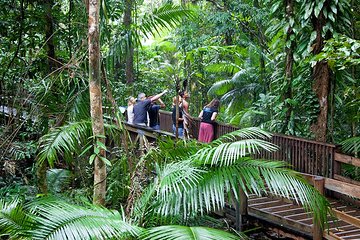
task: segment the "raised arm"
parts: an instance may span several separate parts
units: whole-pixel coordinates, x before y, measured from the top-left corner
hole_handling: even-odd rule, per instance
[[[211,121],[215,121],[216,118],[218,113],[217,112],[213,112],[211,117]]]
[[[163,92],[156,95],[150,98],[151,101],[156,101],[157,100],[166,93],[168,92],[168,90],[164,90]]]
[[[158,101],[160,104],[160,108],[165,108],[165,105],[163,101],[159,98]]]

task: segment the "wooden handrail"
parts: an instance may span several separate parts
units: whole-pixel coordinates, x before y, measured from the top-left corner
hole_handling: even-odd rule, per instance
[[[340,153],[335,153],[335,158],[334,156],[335,161],[336,161],[352,165],[358,167],[360,167],[360,158],[358,158],[347,155]]]
[[[315,144],[336,148],[336,146],[337,145],[324,142],[321,142],[304,138],[293,136],[286,135],[278,133],[274,133],[272,132],[270,133],[274,136],[277,136],[289,139],[296,140],[309,143]],[[239,129],[239,127],[234,125],[220,122],[215,122],[220,126],[229,127]],[[168,111],[163,110],[159,110],[160,114],[170,115],[170,117],[172,113]],[[193,117],[194,120],[199,120],[201,119],[197,117]]]
[[[346,195],[357,198],[360,198],[360,190],[359,186],[353,184],[347,183],[333,179],[327,178],[325,178],[325,188],[329,190],[333,191]]]
[[[350,224],[360,228],[360,219],[357,218],[348,214],[347,214],[344,212],[334,209],[332,211],[337,218],[346,222]]]

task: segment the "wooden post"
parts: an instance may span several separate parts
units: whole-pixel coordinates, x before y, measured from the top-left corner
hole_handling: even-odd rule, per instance
[[[145,150],[144,139],[144,132],[140,130],[138,131],[139,137],[139,146],[140,156],[144,156],[145,153],[144,148]]]
[[[236,216],[236,230],[241,231],[245,230],[244,229],[244,226],[246,222],[247,211],[248,203],[248,199],[243,189],[239,186],[238,198],[240,199],[236,200],[234,197]]]
[[[324,231],[321,225],[322,224],[318,222],[313,219],[313,240],[322,240],[323,238],[323,231]],[[324,183],[325,185],[325,178],[320,176],[315,176],[314,179],[314,186],[323,196],[325,192]]]

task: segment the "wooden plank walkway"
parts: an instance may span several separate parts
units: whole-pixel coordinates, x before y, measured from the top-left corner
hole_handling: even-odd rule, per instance
[[[312,239],[313,220],[311,212],[306,212],[304,208],[289,200],[273,197],[261,197],[254,195],[250,195],[248,199],[248,214],[253,217],[277,226],[291,231]],[[356,221],[352,221],[355,219],[360,220],[360,209],[354,206],[350,206],[339,200],[333,199],[328,199],[333,209],[349,217],[349,221],[339,220],[335,217],[329,216],[328,225],[324,233],[323,237],[330,240],[339,239],[344,239],[351,240],[360,239],[360,226],[356,226]],[[229,212],[233,219],[234,217],[235,210],[229,211]]]

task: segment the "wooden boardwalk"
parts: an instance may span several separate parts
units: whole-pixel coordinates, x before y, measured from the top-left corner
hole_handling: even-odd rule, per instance
[[[311,213],[307,212],[300,206],[288,200],[270,197],[259,197],[255,195],[250,195],[248,202],[248,214],[251,216],[281,227],[312,239],[313,219]],[[340,200],[334,199],[328,199],[333,209],[348,217],[348,221],[342,220],[329,216],[328,226],[324,233],[323,237],[326,239],[360,239],[360,227],[355,223],[360,221],[360,209],[354,206],[350,206]]]

